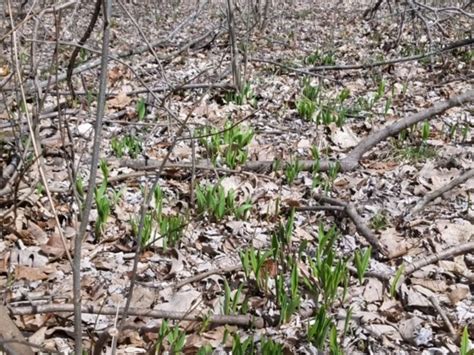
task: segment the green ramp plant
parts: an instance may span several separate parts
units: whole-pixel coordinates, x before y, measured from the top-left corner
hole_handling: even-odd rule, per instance
[[[127,153],[132,159],[136,159],[143,149],[141,141],[135,135],[129,134],[121,137],[116,136],[112,138],[110,143],[112,149],[114,153],[118,158],[122,158]]]
[[[260,291],[267,292],[268,286],[269,273],[266,271],[265,266],[268,262],[272,262],[271,258],[272,252],[271,250],[263,252],[256,250],[252,247],[248,249],[239,253],[240,258],[243,270],[247,280],[250,280],[253,275],[257,285],[257,287]]]
[[[241,125],[234,125],[228,121],[224,124],[224,129],[220,131],[216,128],[206,127],[199,129],[195,132],[195,136],[198,137],[200,143],[206,150],[209,158],[210,158],[214,165],[225,163],[229,168],[233,169],[240,165],[244,164],[248,158],[248,152],[247,147],[250,143],[254,135],[253,129],[244,129],[239,126]]]
[[[341,353],[337,339],[337,332],[335,328],[335,322],[330,312],[335,302],[340,294],[341,303],[344,303],[350,277],[346,259],[338,256],[336,252],[335,243],[338,237],[338,232],[334,226],[326,230],[320,224],[318,235],[318,243],[314,258],[308,259],[310,276],[301,278],[307,289],[314,295],[315,302],[319,303],[319,310],[313,320],[309,322],[307,334],[308,340],[319,350],[324,351],[329,340],[329,353],[337,354]],[[346,324],[351,314],[350,309],[347,313]]]
[[[340,127],[344,124],[349,113],[350,109],[346,107],[345,102],[350,96],[350,91],[346,88],[339,92],[335,99],[328,98],[324,93],[321,85],[317,86],[313,86],[308,78],[304,78],[303,81],[303,86],[300,98],[296,102],[296,108],[299,115],[301,117],[308,121],[326,125],[333,123]]]
[[[363,251],[363,252],[359,250],[356,250],[354,256],[354,262],[357,272],[358,279],[361,285],[365,277],[364,276],[365,274],[369,265],[371,256],[371,252],[372,250],[370,246]]]
[[[157,338],[155,343],[155,347],[156,353],[160,354],[164,353],[167,348],[171,354],[176,354],[181,353],[184,347],[186,338],[185,332],[181,330],[177,324],[173,327],[171,327],[166,319],[164,319],[158,331]]]
[[[141,242],[142,248],[145,248],[158,239],[157,231],[162,241],[162,245],[164,252],[170,247],[176,247],[181,240],[185,228],[187,224],[187,220],[186,216],[181,214],[175,215],[165,215],[162,213],[164,196],[160,186],[158,185],[153,192],[154,198],[154,210],[147,212],[145,216]],[[132,234],[136,237],[138,237],[138,221],[133,219],[131,221],[132,229]]]
[[[252,206],[251,202],[248,200],[243,203],[239,204],[236,203],[236,194],[232,189],[226,192],[223,186],[219,183],[215,185],[207,184],[209,185],[199,185],[196,190],[196,197],[198,213],[206,214],[218,222],[228,215],[234,215],[236,219],[244,219],[247,213],[251,210]]]
[[[257,105],[256,104],[256,96],[252,89],[252,88],[249,82],[245,83],[241,91],[240,92],[236,91],[230,91],[225,94],[224,100],[227,102],[232,102],[236,104],[237,105],[243,105],[248,103],[253,106]]]
[[[97,239],[100,239],[105,231],[105,226],[110,215],[113,207],[118,201],[123,191],[116,191],[112,188],[108,189],[108,182],[109,172],[106,160],[101,160],[99,163],[103,178],[101,184],[94,189],[94,197],[98,214],[95,226],[95,234]],[[76,186],[79,194],[83,193],[82,179],[76,179]]]

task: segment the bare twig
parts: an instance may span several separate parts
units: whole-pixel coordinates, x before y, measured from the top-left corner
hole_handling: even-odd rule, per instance
[[[437,312],[441,317],[446,325],[453,340],[457,341],[458,337],[456,332],[451,322],[444,311],[439,304],[435,296],[431,295],[429,298],[430,301]]]
[[[221,268],[209,270],[198,274],[180,281],[176,283],[173,287],[176,291],[185,285],[198,281],[199,281],[212,275],[219,274],[223,274],[232,272],[239,271],[242,269],[242,264],[237,264],[239,265],[235,265],[225,268]]]
[[[100,10],[103,0],[96,0],[95,6],[88,26],[86,30],[81,38],[78,43],[78,46],[74,47],[73,51],[70,57],[69,62],[67,69],[66,80],[68,84],[69,89],[73,99],[75,99],[74,87],[72,83],[72,76],[75,64],[76,59],[80,51],[80,46],[84,45],[89,38],[97,21],[99,16]]]
[[[33,121],[29,110],[25,110],[25,115],[27,120],[28,128],[31,137],[31,141],[35,157],[35,160],[38,160],[38,169],[45,191],[47,198],[52,210],[58,233],[64,248],[65,248],[67,257],[71,265],[73,265],[73,261],[68,249],[67,245],[53,200],[43,165],[40,159],[41,155],[40,150],[40,145],[36,138]],[[27,102],[21,74],[22,73],[19,62],[19,53],[18,49],[16,31],[13,31],[12,38],[14,57],[14,61],[16,78],[19,84],[21,97],[22,102]],[[15,28],[12,17],[10,15],[10,23],[12,28]],[[11,1],[9,0],[7,4],[10,13],[11,15]]]
[[[74,326],[76,354],[82,354],[82,343],[81,290],[81,255],[82,241],[85,235],[89,220],[96,183],[97,165],[98,165],[101,142],[102,122],[105,110],[105,103],[107,84],[107,75],[108,57],[110,38],[110,22],[111,0],[106,0],[104,11],[104,24],[102,45],[101,68],[99,83],[99,94],[97,104],[96,120],[94,130],[94,141],[90,169],[90,173],[87,193],[83,208],[81,221],[77,235],[75,236],[74,245],[73,289],[74,301],[75,308],[74,311]]]
[[[473,38],[466,39],[454,42],[440,49],[423,54],[405,57],[397,58],[385,61],[375,62],[371,63],[355,64],[342,65],[320,66],[301,68],[293,68],[284,66],[270,60],[258,58],[249,58],[250,61],[267,63],[280,66],[289,70],[306,74],[307,72],[328,71],[351,70],[368,69],[381,66],[391,65],[399,63],[408,62],[422,59],[436,55],[462,47],[472,45],[474,42]]]
[[[407,218],[415,215],[425,208],[426,205],[440,196],[461,184],[474,177],[474,169],[470,169],[463,174],[456,178],[452,180],[444,186],[430,193],[425,195],[415,206],[412,210],[410,214]]]
[[[138,264],[140,259],[141,247],[143,235],[143,230],[147,207],[150,203],[153,196],[153,191],[157,185],[160,177],[171,154],[178,141],[178,139],[183,133],[186,128],[186,125],[196,107],[202,102],[207,92],[206,91],[194,105],[193,109],[188,114],[181,124],[181,126],[176,134],[176,137],[169,148],[166,155],[159,166],[149,192],[145,194],[141,208],[140,219],[138,229],[138,234],[133,262],[129,289],[125,305],[122,314],[122,319],[119,325],[118,330],[119,334],[121,333],[128,315],[133,295],[135,285],[137,281],[137,276]],[[112,353],[114,353],[116,343],[112,343]],[[168,111],[172,116],[172,113],[169,109]]]
[[[232,69],[233,81],[239,93],[242,93],[243,85],[241,76],[239,58],[237,48],[235,30],[235,26],[233,8],[233,0],[227,0],[227,13],[228,29],[230,41],[231,59],[231,65]]]
[[[404,276],[409,275],[421,268],[436,262],[442,260],[459,255],[463,254],[468,253],[474,250],[474,241],[473,241],[446,249],[438,253],[422,257],[414,261],[406,266],[405,269]]]

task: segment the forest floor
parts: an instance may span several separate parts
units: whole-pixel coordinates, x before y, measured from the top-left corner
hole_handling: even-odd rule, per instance
[[[236,66],[233,70],[226,1],[170,1],[157,4],[113,4],[106,104],[100,140],[100,162],[90,221],[82,246],[81,275],[83,343],[88,353],[110,352],[115,334],[119,353],[211,353],[218,350],[238,354],[393,353],[458,353],[474,336],[474,178],[473,51],[471,18],[460,12],[439,12],[439,26],[426,27],[427,8],[405,9],[400,3],[363,15],[369,6],[351,2],[275,1],[266,14],[262,4],[258,12],[244,0],[234,7]],[[9,18],[4,18],[0,56],[0,131],[2,175],[0,191],[2,234],[0,241],[0,283],[8,313],[27,340],[46,352],[74,350],[72,250],[89,184],[99,87],[102,19],[78,55],[72,82],[76,96],[73,100],[65,75],[73,47],[85,31],[94,7],[93,2],[73,2],[60,12],[35,10],[35,15],[14,18],[17,37],[11,38]],[[23,79],[20,86],[16,73],[15,56],[20,62]],[[236,72],[240,73],[241,90],[236,90]],[[34,142],[39,146],[40,158],[31,147]],[[121,317],[129,299],[128,317]],[[142,213],[145,195],[151,195]],[[27,102],[21,100],[21,85]]]

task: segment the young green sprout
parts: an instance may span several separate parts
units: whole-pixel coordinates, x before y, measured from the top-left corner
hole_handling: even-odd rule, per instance
[[[366,272],[370,262],[371,252],[372,250],[370,246],[363,251],[363,252],[359,250],[356,250],[354,256],[354,262],[357,272],[358,279],[360,284],[362,284],[364,279],[364,276]]]

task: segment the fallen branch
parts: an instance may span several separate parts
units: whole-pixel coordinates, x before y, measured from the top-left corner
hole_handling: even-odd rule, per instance
[[[470,102],[474,102],[474,90],[469,90],[466,92],[452,97],[447,100],[440,102],[425,110],[414,114],[404,119],[398,121],[378,131],[371,134],[357,145],[346,157],[341,160],[341,166],[344,171],[352,170],[357,166],[359,161],[365,153],[382,141],[390,137],[398,134],[405,129],[425,120],[429,120],[451,108],[465,104]]]
[[[452,97],[447,100],[440,102],[425,110],[411,115],[381,129],[369,135],[363,140],[345,157],[339,160],[335,160],[323,159],[319,161],[319,168],[321,172],[327,171],[331,167],[338,163],[341,172],[345,172],[355,170],[364,154],[381,142],[392,136],[395,136],[405,129],[424,120],[429,120],[451,108],[462,105],[467,103],[474,102],[474,90],[470,90],[462,94]],[[120,160],[120,167],[128,167],[137,170],[148,169],[152,170],[162,165],[162,161],[156,160]],[[249,171],[261,173],[268,173],[272,171],[275,161],[252,161],[245,164],[241,167],[241,171]],[[312,170],[317,161],[313,160],[301,160],[300,163],[301,170],[308,171]],[[210,161],[199,161],[200,169],[212,169],[213,165]],[[192,168],[192,163],[179,163],[179,168]],[[177,163],[170,164],[166,163],[163,168],[177,168]],[[284,170],[290,162],[283,162],[279,165],[279,169]]]
[[[458,340],[458,336],[451,322],[435,297],[433,295],[429,297],[429,299],[435,309],[441,317],[443,320],[448,329],[452,339],[456,342]]]
[[[252,62],[262,63],[269,64],[276,66],[288,71],[295,72],[295,73],[310,76],[319,77],[323,76],[321,74],[317,74],[310,71],[306,69],[302,68],[291,67],[287,65],[271,60],[258,58],[257,58],[249,58],[248,60]]]
[[[436,50],[423,54],[411,56],[392,59],[390,60],[377,62],[360,64],[340,65],[324,66],[320,66],[304,68],[301,68],[301,70],[313,72],[318,71],[331,71],[350,70],[369,69],[381,66],[391,65],[400,63],[413,61],[422,59],[440,54],[465,46],[473,45],[474,41],[473,37],[465,40],[457,41],[443,48]]]
[[[407,265],[405,269],[404,275],[407,276],[411,274],[417,270],[425,266],[429,265],[438,261],[442,260],[459,255],[465,254],[474,251],[474,241],[472,241],[467,243],[452,247],[435,254],[427,256],[424,256],[417,260]]]
[[[376,235],[368,228],[362,218],[357,211],[356,207],[351,203],[321,195],[317,195],[316,198],[319,201],[333,205],[342,207],[345,214],[351,219],[355,226],[357,231],[369,242],[374,249],[380,252],[384,255],[388,255],[387,250],[380,244],[378,239]]]
[[[209,316],[205,315],[191,315],[187,312],[169,311],[157,310],[141,308],[129,308],[127,314],[134,316],[162,319],[196,321],[201,321],[204,319],[214,325],[233,325],[247,327],[263,328],[266,324],[263,318],[250,315],[213,315]],[[51,305],[41,305],[14,307],[8,307],[12,315],[28,315],[50,313],[72,313],[74,310],[74,304],[55,304]],[[81,312],[85,314],[91,314],[115,316],[117,315],[117,307],[103,307],[92,305],[82,305],[81,307]],[[119,307],[118,314],[123,314],[125,307]]]
[[[424,196],[415,206],[412,210],[408,218],[415,215],[425,208],[427,204],[439,197],[448,191],[474,177],[474,169],[471,169],[466,172],[460,176],[454,179],[444,186]]]
[[[474,39],[470,38],[463,40],[454,42],[443,48],[426,53],[417,55],[398,58],[384,61],[369,63],[357,64],[339,65],[323,66],[303,67],[299,68],[287,66],[271,60],[260,58],[249,58],[249,61],[265,63],[277,66],[287,70],[306,75],[313,76],[318,76],[313,72],[324,71],[333,71],[352,70],[369,69],[381,66],[391,65],[418,60],[437,55],[462,47],[471,45],[474,43]]]
[[[3,349],[9,354],[16,354],[33,355],[34,353],[31,348],[27,343],[25,338],[11,318],[10,318],[8,310],[4,305],[0,305],[0,343]]]
[[[223,274],[231,272],[239,271],[242,269],[242,265],[238,264],[225,268],[212,269],[198,274],[177,282],[173,287],[176,291],[185,285],[198,281],[199,281],[212,275],[219,274]]]

